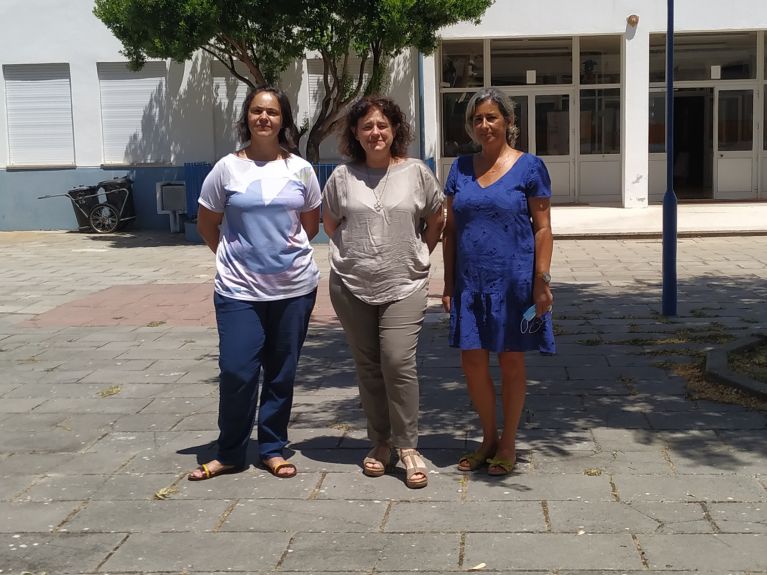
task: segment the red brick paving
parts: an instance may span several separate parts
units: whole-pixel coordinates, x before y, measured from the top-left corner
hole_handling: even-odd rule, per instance
[[[40,314],[27,321],[27,325],[38,327],[153,326],[216,326],[212,297],[212,284],[146,284],[113,286],[72,301]],[[317,300],[312,316],[312,323],[322,325],[337,324],[337,319],[330,303],[326,277],[320,281]],[[431,282],[429,297],[432,305],[439,299],[442,287],[440,279]]]

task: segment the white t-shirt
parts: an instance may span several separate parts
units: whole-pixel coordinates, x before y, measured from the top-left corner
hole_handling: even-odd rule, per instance
[[[229,154],[218,161],[203,183],[199,203],[211,211],[224,214],[221,230],[221,237],[216,256],[217,273],[213,287],[221,295],[239,300],[270,301],[306,295],[316,289],[319,281],[319,271],[313,259],[313,251],[299,218],[300,213],[310,211],[318,207],[321,202],[320,188],[313,167],[302,158],[292,155],[285,159],[263,162],[259,162]]]

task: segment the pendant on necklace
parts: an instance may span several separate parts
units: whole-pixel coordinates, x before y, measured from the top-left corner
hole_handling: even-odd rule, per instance
[[[374,206],[375,211],[379,212],[382,210],[383,206],[380,201],[377,200],[374,204],[373,208]]]

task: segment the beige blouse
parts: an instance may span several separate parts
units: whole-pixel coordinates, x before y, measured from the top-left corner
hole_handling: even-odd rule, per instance
[[[429,273],[429,250],[422,238],[425,220],[442,209],[444,195],[438,182],[427,166],[419,160],[408,158],[387,168],[374,169],[358,163],[340,165],[334,171],[323,190],[323,214],[329,214],[339,223],[330,241],[330,266],[345,285],[357,298],[371,305],[378,305],[403,299],[414,293],[426,283]]]

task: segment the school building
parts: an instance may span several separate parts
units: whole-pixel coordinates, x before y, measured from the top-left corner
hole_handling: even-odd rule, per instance
[[[412,121],[417,137],[409,152],[430,162],[443,179],[454,157],[474,149],[462,126],[465,107],[475,89],[492,85],[507,92],[516,105],[520,136],[517,147],[542,156],[552,176],[555,203],[603,205],[639,208],[661,201],[666,187],[665,110],[666,1],[662,0],[543,0],[531,3],[496,0],[478,24],[464,23],[442,30],[440,47],[429,57],[410,51],[395,58],[390,70],[390,92]],[[246,89],[221,65],[201,52],[188,62],[150,61],[139,73],[128,70],[118,41],[92,14],[92,2],[61,3],[55,0],[4,0],[0,20],[0,230],[76,228],[75,216],[67,198],[36,199],[41,195],[62,194],[72,187],[128,174],[133,178],[138,228],[168,228],[168,214],[157,214],[157,197],[162,184],[183,183],[185,162],[214,162],[237,146],[234,124]],[[704,0],[677,0],[675,19],[675,143],[672,155],[675,192],[682,201],[767,200],[767,97],[767,4],[762,0],[737,0],[727,3]],[[310,57],[291,66],[280,81],[293,101],[297,124],[314,117],[321,94],[321,60]],[[340,160],[333,137],[321,146],[322,162],[332,164]]]

